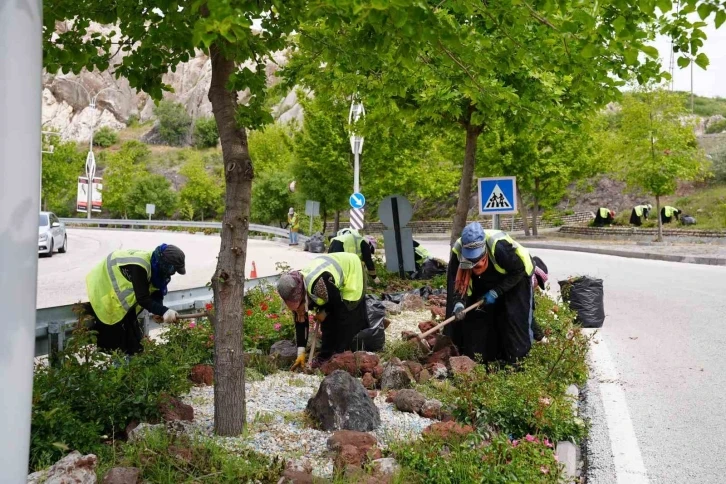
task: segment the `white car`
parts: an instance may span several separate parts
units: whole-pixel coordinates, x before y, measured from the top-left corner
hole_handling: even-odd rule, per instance
[[[53,212],[40,212],[39,217],[39,226],[38,249],[38,254],[45,254],[51,258],[55,249],[60,253],[67,253],[68,245],[66,230],[65,226]]]

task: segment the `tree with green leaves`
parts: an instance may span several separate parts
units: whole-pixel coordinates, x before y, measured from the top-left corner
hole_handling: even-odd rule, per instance
[[[170,218],[176,210],[178,195],[171,189],[171,185],[168,179],[162,175],[151,174],[145,171],[135,182],[127,198],[129,204],[127,210],[129,215],[134,218],[145,218],[148,216],[146,212],[146,204],[155,204],[155,217],[160,218]]]
[[[180,103],[173,102],[168,100],[162,100],[154,107],[154,113],[158,121],[158,130],[161,140],[167,144],[173,146],[181,146],[187,141],[192,123],[191,117],[187,112],[185,107]]]
[[[282,228],[287,221],[288,210],[293,204],[291,193],[288,188],[291,179],[291,175],[282,171],[267,173],[256,177],[252,191],[252,197],[251,218],[254,222],[267,225],[277,224]]]
[[[146,172],[146,166],[150,153],[148,146],[138,141],[127,141],[122,145],[121,149],[108,155],[106,167],[103,173],[103,205],[112,215],[119,216],[125,219],[129,217],[130,196],[138,179]]]
[[[676,13],[670,0],[638,2],[607,0],[600,2],[503,1],[472,2],[465,0],[410,2],[374,2],[362,5],[356,0],[336,1],[337,10],[323,18],[317,18],[300,26],[295,53],[286,74],[290,83],[301,82],[314,91],[344,95],[356,93],[365,101],[389,108],[391,112],[407,112],[429,123],[433,128],[460,127],[465,148],[459,188],[457,210],[451,237],[453,242],[465,225],[473,182],[478,138],[497,119],[504,118],[510,130],[525,132],[533,121],[544,122],[556,129],[576,123],[582,113],[593,112],[620,96],[620,88],[631,78],[641,83],[663,77],[656,49],[648,44],[659,33],[671,35],[682,58],[692,57],[703,67],[708,59],[698,52],[706,23],[689,21],[687,14],[696,10],[703,20],[715,14],[717,27],[723,22],[726,6],[714,0],[684,0]]]
[[[688,112],[684,108],[681,96],[662,89],[647,87],[623,97],[620,124],[617,130],[618,147],[617,155],[620,172],[629,185],[642,189],[656,198],[656,212],[658,216],[658,242],[663,240],[660,212],[661,197],[673,194],[679,181],[690,181],[698,178],[705,174],[707,165],[705,155],[696,142],[693,123],[686,121]]]
[[[83,174],[86,154],[79,150],[75,142],[54,142],[53,153],[43,153],[42,158],[42,188],[41,193],[43,209],[55,212],[58,216],[67,216],[71,214],[75,207],[77,188],[77,177]]]
[[[193,157],[184,164],[180,170],[180,174],[186,178],[186,182],[180,191],[180,199],[183,206],[191,206],[193,210],[192,214],[197,214],[203,222],[205,217],[209,218],[215,216],[219,210],[223,196],[223,191],[220,180],[216,179],[208,173],[202,159],[197,157]]]
[[[100,147],[107,148],[115,144],[119,141],[118,133],[114,130],[108,126],[104,126],[94,133],[93,140],[93,144]]]
[[[194,131],[194,143],[197,148],[213,148],[217,146],[219,139],[219,134],[217,128],[215,119],[211,116],[197,119],[195,122]]]

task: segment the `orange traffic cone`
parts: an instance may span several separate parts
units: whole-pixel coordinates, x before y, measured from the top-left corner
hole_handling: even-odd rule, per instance
[[[252,269],[250,275],[250,279],[254,279],[258,277],[257,272],[256,265],[254,261],[252,263]]]

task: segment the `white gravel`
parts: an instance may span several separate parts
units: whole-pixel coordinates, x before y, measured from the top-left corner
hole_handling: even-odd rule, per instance
[[[419,333],[418,324],[422,322],[432,320],[432,315],[429,309],[422,311],[405,311],[396,316],[390,317],[391,323],[386,331],[386,341],[396,341],[401,340],[401,331],[409,331]]]
[[[246,383],[247,419],[248,425],[246,434],[236,438],[214,437],[220,444],[233,451],[245,448],[249,448],[269,456],[276,456],[294,461],[299,464],[312,466],[314,475],[329,479],[333,474],[333,461],[327,449],[327,440],[332,433],[310,428],[306,422],[304,414],[308,399],[316,393],[323,377],[316,375],[307,375],[288,372],[279,372],[259,382]],[[410,440],[419,437],[422,431],[434,421],[412,414],[398,411],[381,394],[374,400],[381,417],[381,426],[374,432],[382,449],[395,440]],[[183,400],[194,407],[195,418],[191,428],[207,436],[213,436],[213,425],[214,403],[213,387],[195,387]]]

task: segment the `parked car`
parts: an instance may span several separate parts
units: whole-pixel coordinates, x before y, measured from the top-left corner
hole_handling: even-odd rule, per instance
[[[53,212],[40,212],[39,217],[39,226],[38,249],[38,254],[45,254],[51,258],[55,249],[60,253],[66,253],[68,249],[68,244],[66,230],[65,226]]]

